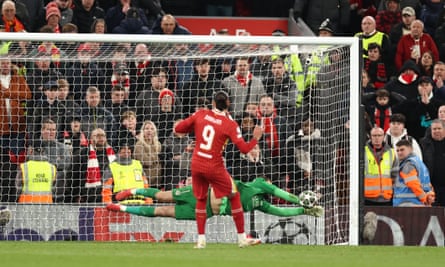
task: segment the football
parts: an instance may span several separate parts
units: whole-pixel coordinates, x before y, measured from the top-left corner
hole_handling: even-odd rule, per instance
[[[305,190],[300,193],[299,196],[301,206],[305,207],[306,208],[311,208],[317,203],[318,199],[317,194],[314,192],[309,190]]]

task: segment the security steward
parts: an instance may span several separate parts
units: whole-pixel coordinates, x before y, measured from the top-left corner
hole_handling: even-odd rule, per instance
[[[21,164],[16,178],[16,185],[18,192],[21,192],[18,201],[20,203],[44,204],[53,203],[53,188],[56,178],[56,166],[50,163],[40,142],[35,142],[28,150],[27,161]]]
[[[139,160],[132,159],[133,140],[125,139],[119,142],[118,153],[117,159],[110,164],[108,168],[104,173],[106,180],[103,185],[102,198],[104,203],[110,203],[115,202],[115,195],[122,190],[138,188],[148,188],[148,181],[144,173],[142,165]],[[140,196],[135,196],[130,198],[120,202],[120,203],[128,205],[135,205],[152,204],[153,202],[151,198],[147,198]]]

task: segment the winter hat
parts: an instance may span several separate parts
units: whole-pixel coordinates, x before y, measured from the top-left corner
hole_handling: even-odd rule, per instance
[[[51,5],[46,8],[46,20],[48,20],[50,16],[55,15],[56,15],[60,18],[59,19],[61,18],[61,14],[60,11],[57,6],[55,6]]]
[[[174,93],[170,90],[166,88],[165,88],[161,90],[159,96],[159,100],[160,104],[162,100],[165,96],[169,95],[172,99],[172,103],[174,103]]]

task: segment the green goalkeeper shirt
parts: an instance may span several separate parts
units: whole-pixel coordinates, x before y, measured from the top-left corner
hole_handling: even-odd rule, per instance
[[[254,181],[246,183],[235,181],[239,192],[243,209],[245,212],[249,211],[258,210],[268,214],[286,217],[300,215],[304,213],[304,207],[278,207],[265,200],[266,195],[272,195],[292,203],[299,205],[299,198],[292,194],[283,190],[261,178],[256,178]],[[225,198],[220,209],[220,215],[231,215],[231,209],[229,201]]]

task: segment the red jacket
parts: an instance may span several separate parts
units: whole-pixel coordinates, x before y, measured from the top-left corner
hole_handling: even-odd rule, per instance
[[[411,59],[411,55],[412,47],[414,46],[415,42],[411,35],[407,34],[402,36],[397,46],[397,50],[395,58],[395,64],[398,71],[399,71],[403,64],[406,60]],[[420,55],[427,51],[431,51],[434,57],[433,61],[436,62],[439,60],[439,53],[436,45],[434,41],[430,35],[426,33],[423,33],[419,41],[420,51]]]

